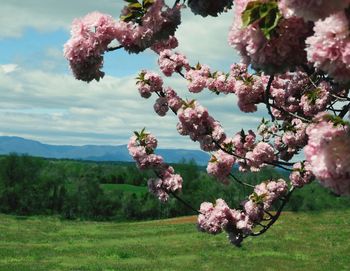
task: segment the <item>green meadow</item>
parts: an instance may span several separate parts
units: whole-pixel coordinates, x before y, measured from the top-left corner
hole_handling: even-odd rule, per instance
[[[284,213],[279,221],[271,230],[261,237],[246,239],[242,248],[233,247],[227,242],[225,234],[214,236],[201,233],[196,230],[194,217],[185,217],[173,219],[143,222],[124,223],[108,222],[67,221],[52,217],[22,217],[6,215],[0,215],[0,271],[24,271],[31,270],[35,271],[64,270],[99,270],[104,271],[123,270],[165,270],[170,271],[175,270],[192,271],[259,270],[318,270],[333,271],[350,270],[350,210],[335,213],[328,211],[316,213]]]

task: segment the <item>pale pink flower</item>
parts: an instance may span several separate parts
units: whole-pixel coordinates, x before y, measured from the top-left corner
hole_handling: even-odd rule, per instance
[[[308,59],[317,68],[322,70],[330,75],[331,77],[340,82],[346,82],[350,81],[350,39],[349,20],[344,11],[334,14],[324,20],[316,21],[314,29],[315,34],[306,40],[307,45],[308,45],[306,50]]]

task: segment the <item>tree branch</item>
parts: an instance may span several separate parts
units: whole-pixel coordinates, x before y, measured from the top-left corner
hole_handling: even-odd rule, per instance
[[[281,214],[285,206],[289,200],[295,188],[293,186],[291,189],[285,197],[281,205],[277,211],[275,215],[270,214],[272,217],[271,221],[266,225],[264,225],[264,227],[261,231],[252,233],[249,235],[255,237],[263,234],[264,233],[277,221]]]
[[[235,181],[244,186],[247,186],[253,188],[256,187],[252,185],[247,183],[240,180],[234,175],[231,173],[230,174],[230,175]]]
[[[112,47],[107,48],[107,50],[108,52],[115,51],[119,49],[124,48],[124,46],[122,45],[118,45],[120,46]]]
[[[275,120],[275,118],[273,114],[272,113],[271,108],[269,103],[270,93],[271,86],[274,79],[274,75],[271,75],[268,82],[265,92],[265,102],[268,112],[271,117],[272,122],[276,121]]]
[[[344,118],[347,113],[349,112],[350,108],[350,103],[346,105],[342,108],[342,109],[338,116],[338,117],[343,118]]]
[[[173,192],[171,191],[167,192],[170,194],[176,199],[188,208],[195,212],[195,213],[200,214],[202,214],[199,211],[192,206],[177,195]]]

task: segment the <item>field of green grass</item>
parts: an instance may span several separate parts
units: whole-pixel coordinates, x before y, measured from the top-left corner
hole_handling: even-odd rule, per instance
[[[126,271],[130,270],[135,271],[147,270],[151,271],[162,270],[200,271],[205,270],[212,271],[257,270],[261,271],[268,270],[318,270],[333,271],[350,270],[350,211],[334,213],[330,212],[316,213],[284,213],[279,222],[266,234],[258,238],[249,238],[245,240],[242,248],[235,248],[228,243],[224,234],[213,236],[198,232],[194,224],[195,218],[191,217],[157,221],[125,223],[85,222],[62,221],[51,217],[38,217],[26,218],[4,215],[0,215],[0,271],[11,271],[92,270],[110,271],[115,270]]]

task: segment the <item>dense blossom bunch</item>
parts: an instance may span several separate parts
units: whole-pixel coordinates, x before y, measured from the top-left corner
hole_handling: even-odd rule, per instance
[[[156,101],[154,105],[154,109],[156,113],[160,116],[165,116],[169,109],[168,102],[168,101],[166,97],[159,97]]]
[[[250,234],[257,223],[261,222],[264,216],[264,211],[268,211],[273,203],[278,199],[284,196],[288,192],[288,187],[285,181],[281,179],[274,181],[267,181],[255,186],[254,193],[249,196],[249,200],[243,201],[243,210],[231,209],[223,199],[217,199],[215,205],[209,202],[202,203],[200,207],[198,219],[198,225],[199,229],[211,234],[217,234],[226,231],[229,239],[232,244],[239,245],[244,235]]]
[[[249,166],[251,171],[259,171],[262,167],[266,166],[266,163],[271,163],[276,160],[276,157],[274,148],[269,144],[265,142],[259,142],[253,149],[252,151],[246,153],[246,162],[248,166]]]
[[[322,185],[329,188],[338,194],[345,195],[350,195],[350,143],[349,126],[345,123],[338,123],[339,121],[326,114],[320,114],[315,119],[316,122],[308,127],[307,132],[309,138],[307,146],[305,148],[305,155],[307,160],[310,164],[313,173]]]
[[[128,149],[130,154],[136,162],[138,167],[143,170],[149,169],[154,170],[158,178],[149,179],[148,184],[149,190],[155,195],[162,201],[166,201],[169,197],[169,193],[180,191],[182,187],[182,177],[174,172],[174,169],[170,166],[166,164],[161,156],[154,154],[154,152],[157,146],[157,139],[151,134],[147,133],[143,130],[139,133],[135,131],[135,135],[130,138],[128,145]]]
[[[148,98],[151,96],[153,92],[158,92],[162,90],[163,88],[163,80],[158,74],[144,70],[140,72],[139,77],[138,75],[137,80],[136,84],[137,84],[140,95],[144,98]]]
[[[100,70],[103,65],[103,55],[108,48],[108,46],[115,38],[118,32],[116,25],[116,21],[110,16],[97,12],[93,12],[80,19],[75,19],[72,24],[71,34],[71,38],[64,46],[64,55],[68,60],[74,75],[77,79],[89,82],[95,79],[95,80],[99,81],[105,74]]]
[[[334,13],[335,13],[344,9],[350,5],[350,1],[348,0],[290,0],[281,0],[280,5],[281,9],[288,9],[296,16],[301,17],[307,20],[315,21],[319,19],[323,19]]]
[[[170,9],[164,2],[164,0],[155,0],[153,4],[149,7],[144,15],[139,21],[131,20],[121,20],[118,24],[118,34],[116,38],[124,48],[126,50],[133,53],[138,53],[150,47],[157,42],[161,40],[166,40],[175,33],[177,27],[181,22],[181,15],[180,10],[182,6],[178,5]],[[127,16],[131,13],[129,6],[126,6],[122,12],[122,16]]]
[[[206,202],[202,203],[200,207],[200,214],[198,217],[198,225],[200,229],[209,233],[214,234],[221,233],[224,227],[228,224],[230,220],[233,220],[232,212],[225,201],[219,198],[216,202],[215,207],[212,203]]]
[[[293,186],[297,187],[301,187],[311,182],[315,179],[315,177],[312,172],[312,169],[310,163],[305,161],[306,162],[299,162],[293,165],[293,171],[290,175],[290,179]]]
[[[268,210],[275,201],[287,193],[288,189],[288,185],[287,184],[283,179],[280,179],[276,181],[270,181],[264,182],[256,186],[255,185],[254,194],[250,197],[257,197],[259,201],[262,201],[265,210]]]
[[[221,150],[219,150],[213,154],[208,164],[207,169],[208,174],[215,177],[222,182],[227,184],[229,175],[235,162],[235,158],[231,155]]]
[[[300,105],[305,116],[313,116],[320,112],[321,112],[325,110],[330,99],[330,85],[328,82],[322,81],[317,88],[314,88],[309,91],[306,91],[303,95],[300,100]]]
[[[165,96],[167,99],[167,103],[169,107],[172,111],[176,113],[182,106],[184,103],[184,102],[177,94],[172,88],[167,88],[165,91]]]
[[[280,135],[276,135],[274,139],[274,145],[276,149],[277,149],[279,153],[279,157],[283,160],[287,161],[291,159],[297,152],[305,146],[307,142],[307,138],[306,131],[307,125],[299,119],[295,118],[290,121],[285,121],[280,129],[284,132]]]
[[[162,51],[167,50],[176,49],[174,48],[178,47],[178,41],[176,37],[174,36],[170,36],[167,40],[163,40],[155,42],[150,48],[158,54],[160,54]]]
[[[274,100],[274,105],[272,109],[272,113],[278,120],[289,120],[293,117],[288,113],[298,113],[303,116],[312,116],[325,110],[328,103],[331,99],[330,94],[332,91],[330,84],[322,79],[317,82],[312,82],[305,72],[297,71],[295,72],[289,72],[277,76],[272,83],[270,91],[271,96]]]
[[[261,69],[268,73],[280,72],[289,68],[297,66],[305,62],[306,58],[305,50],[305,39],[311,32],[311,26],[302,19],[296,17],[282,18],[278,23],[272,36],[268,38],[265,36],[259,25],[259,20],[254,21],[249,25],[245,27],[242,17],[251,0],[235,0],[235,7],[234,21],[229,36],[229,42],[240,54],[246,64],[251,64],[254,69]]]
[[[183,55],[179,53],[174,52],[168,49],[165,50],[161,51],[160,54],[158,61],[159,66],[161,70],[165,76],[171,76],[174,72],[178,72],[182,70],[182,68],[184,68],[189,71],[190,67],[187,58]]]
[[[188,0],[188,5],[194,14],[198,14],[204,17],[209,16],[207,15],[213,16],[217,16],[219,12],[220,13],[232,7],[233,3],[233,0],[208,0]]]
[[[243,129],[241,132],[237,133],[231,138],[226,138],[223,144],[224,147],[227,152],[234,154],[237,158],[237,162],[239,166],[239,170],[242,171],[246,171],[250,168],[247,164],[247,160],[245,157],[247,153],[253,150],[256,145],[256,137],[255,133],[251,130],[249,130],[247,134],[246,134]]]
[[[199,142],[202,150],[207,151],[214,151],[218,149],[217,145],[221,143],[225,140],[226,136],[219,122],[215,121],[208,113],[207,109],[198,104],[198,102],[194,100],[182,104],[184,105],[179,109],[177,113],[179,121],[177,128],[178,132],[183,136],[188,135],[190,136],[191,140]]]
[[[257,111],[257,104],[258,104],[264,101],[264,91],[265,89],[262,81],[260,77],[252,75],[252,76],[241,77],[243,78],[241,80],[237,80],[235,86],[235,93],[238,98],[238,105],[241,111],[246,112],[253,112]]]
[[[217,94],[221,93],[226,94],[234,93],[237,95],[239,108],[244,112],[255,112],[258,104],[264,101],[264,85],[262,79],[258,76],[248,74],[247,65],[243,64],[238,64],[232,65],[229,73],[227,74],[221,71],[211,72],[209,66],[205,65],[197,64],[197,66],[187,71],[185,77],[188,81],[188,91],[195,93],[201,92],[205,87]]]
[[[221,233],[224,229],[228,234],[229,240],[236,245],[240,245],[243,235],[251,233],[253,227],[253,223],[245,213],[239,210],[230,209],[226,202],[222,199],[217,199],[215,206],[211,203],[207,202],[202,203],[199,210],[200,214],[198,217],[198,226],[199,230],[212,234],[216,234]]]
[[[340,82],[346,82],[350,81],[350,39],[349,18],[343,10],[325,19],[315,23],[314,31],[314,35],[310,37],[306,40],[307,45],[307,52],[308,60],[313,63],[315,67],[322,70],[327,73],[336,80]]]
[[[189,81],[188,88],[190,92],[197,93],[202,91],[207,85],[208,78],[210,77],[210,68],[206,65],[200,65],[199,63],[195,69],[191,69],[186,73],[185,78]]]

